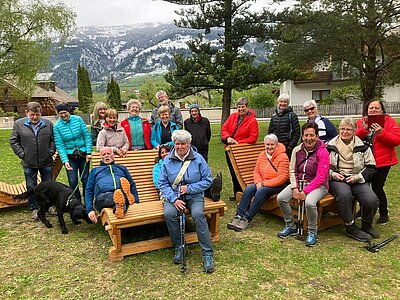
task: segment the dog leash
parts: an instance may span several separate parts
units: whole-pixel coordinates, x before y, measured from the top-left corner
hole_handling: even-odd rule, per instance
[[[71,198],[74,194],[75,192],[79,187],[79,183],[80,183],[86,168],[88,161],[86,161],[82,172],[80,176],[77,184],[75,188],[71,194],[69,196],[67,200],[66,205],[68,207],[70,203],[71,199]]]

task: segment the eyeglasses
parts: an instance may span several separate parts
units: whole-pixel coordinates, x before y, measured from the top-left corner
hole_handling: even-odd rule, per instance
[[[355,130],[352,128],[339,128],[340,131],[344,131],[351,132]]]
[[[312,111],[316,108],[315,107],[311,107],[307,109],[303,109],[305,110],[303,111],[307,113],[308,111]]]

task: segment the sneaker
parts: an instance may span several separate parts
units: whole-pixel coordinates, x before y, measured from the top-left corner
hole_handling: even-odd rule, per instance
[[[231,201],[236,201],[236,196],[234,195],[232,196],[230,196],[229,199]]]
[[[51,206],[48,210],[48,212],[47,213],[51,216],[57,216],[57,211],[55,207],[56,206]]]
[[[382,225],[386,225],[389,220],[389,219],[388,215],[380,215],[377,221],[375,222],[378,224]]]
[[[227,228],[230,229],[234,230],[238,224],[241,219],[242,218],[238,215],[236,215],[233,220],[229,223],[227,224]]]
[[[355,221],[357,219],[361,219],[361,210],[358,210],[355,215],[354,217]]]
[[[181,263],[183,258],[183,254],[182,247],[180,246],[175,248],[175,251],[173,259],[174,264],[179,264]],[[186,247],[185,248],[186,250]]]
[[[236,231],[240,232],[246,230],[248,227],[250,222],[246,219],[245,218],[241,218],[237,225],[236,224],[235,231]]]
[[[36,209],[32,210],[31,215],[31,219],[33,220],[37,220],[39,219],[38,215],[38,211],[39,210]]]
[[[131,192],[130,188],[130,184],[128,180],[126,178],[122,177],[120,179],[121,188],[123,192],[126,196],[128,200],[130,205],[133,205],[135,201],[135,199],[132,193]]]
[[[220,199],[220,195],[222,188],[222,174],[221,172],[217,172],[217,174],[212,181],[211,190],[211,195],[213,200],[215,201],[219,201]]]
[[[121,189],[116,189],[118,190],[115,190],[113,199],[116,206],[114,210],[114,213],[117,219],[122,219],[124,216],[124,210],[125,198]]]
[[[354,224],[344,226],[346,227],[346,235],[347,235],[359,241],[363,242],[367,242],[371,240],[371,235],[361,230],[357,227],[355,223],[352,223]]]
[[[294,228],[290,226],[285,226],[285,227],[282,231],[277,234],[279,238],[288,238],[289,236],[293,236],[297,234],[297,228]]]
[[[203,264],[204,272],[207,273],[212,273],[214,270],[214,260],[212,256],[205,255],[204,257],[203,255]]]
[[[314,247],[316,245],[317,241],[317,233],[309,231],[308,234],[307,239],[306,237],[305,245],[309,247]]]
[[[365,222],[362,222],[362,225],[361,230],[367,233],[374,239],[379,238],[379,233],[371,226],[373,225]]]

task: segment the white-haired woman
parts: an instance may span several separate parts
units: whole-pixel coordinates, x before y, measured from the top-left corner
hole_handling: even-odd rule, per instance
[[[210,273],[214,271],[213,250],[207,220],[204,214],[204,191],[211,185],[212,181],[211,171],[208,165],[202,156],[191,148],[191,134],[184,130],[177,130],[172,133],[172,140],[174,144],[174,148],[171,152],[165,159],[159,175],[159,187],[162,194],[166,200],[164,204],[164,216],[175,252],[173,260],[175,264],[181,263],[183,255],[183,250],[181,246],[178,216],[178,212],[186,208],[190,210],[193,221],[194,221],[199,242],[202,249],[203,259],[203,266],[206,273]],[[177,178],[182,169],[184,172],[181,178]],[[175,181],[181,182],[178,185],[174,184]],[[184,199],[181,195],[185,195]]]
[[[136,99],[130,99],[127,104],[127,109],[129,113],[129,116],[121,122],[121,127],[124,129],[129,141],[129,150],[138,150],[153,149],[150,142],[151,132],[151,126],[149,122],[146,118],[140,117],[140,113],[142,106],[140,101]]]
[[[286,153],[290,160],[293,149],[297,144],[300,137],[300,127],[298,117],[297,115],[289,105],[290,99],[289,94],[283,93],[278,97],[277,106],[274,113],[271,118],[268,129],[268,134],[274,133],[278,138],[278,139],[286,148]]]
[[[303,105],[303,108],[305,113],[308,118],[307,122],[314,122],[318,125],[319,135],[319,139],[323,140],[326,143],[337,135],[338,133],[336,128],[328,118],[321,116],[318,112],[317,104],[315,100],[308,100],[310,101],[306,101]]]
[[[285,152],[286,150],[284,145],[278,142],[277,136],[273,134],[269,134],[264,137],[265,150],[259,154],[253,174],[254,183],[246,187],[238,206],[235,218],[227,225],[229,229],[233,229],[237,231],[241,231],[246,230],[252,220],[267,199],[271,196],[280,192],[285,188],[285,184],[289,178],[289,161]],[[254,200],[252,203],[251,201],[254,196]]]

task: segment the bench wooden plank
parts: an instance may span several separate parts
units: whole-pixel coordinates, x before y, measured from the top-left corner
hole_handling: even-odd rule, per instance
[[[169,237],[154,238],[148,240],[122,244],[122,235],[121,230],[125,228],[129,228],[151,224],[165,222],[163,211],[164,211],[163,204],[159,199],[157,190],[154,186],[152,178],[152,172],[157,154],[157,150],[146,150],[142,151],[128,151],[126,158],[115,157],[115,163],[122,164],[127,167],[136,185],[139,196],[140,203],[131,205],[122,219],[117,219],[113,213],[111,208],[106,208],[101,211],[99,216],[102,224],[112,240],[112,245],[109,250],[109,259],[112,261],[122,260],[125,256],[155,250],[172,247],[172,245]],[[205,206],[204,210],[209,226],[212,241],[219,241],[220,218],[227,209],[226,204],[222,201],[215,202],[205,197]],[[193,243],[198,242],[196,232],[190,232],[185,234],[187,243]],[[100,154],[96,152],[92,154],[92,161],[93,167],[99,166],[101,159]],[[189,211],[186,211],[188,220],[191,218]]]
[[[264,149],[264,142],[258,142],[255,144],[245,144],[231,145],[226,148],[229,157],[243,191],[248,185],[253,183],[253,173],[258,156]],[[318,212],[318,230],[322,230],[343,223],[343,222],[338,213],[335,200],[331,194],[328,194],[320,200],[317,206]],[[275,196],[269,197],[260,210],[274,214],[278,216],[283,217]],[[297,217],[297,207],[294,205],[293,214],[296,219]],[[238,193],[235,200],[240,201],[242,193]],[[305,214],[305,221],[304,219],[305,227],[303,228],[307,228],[307,219]],[[355,209],[355,204],[353,210]]]

